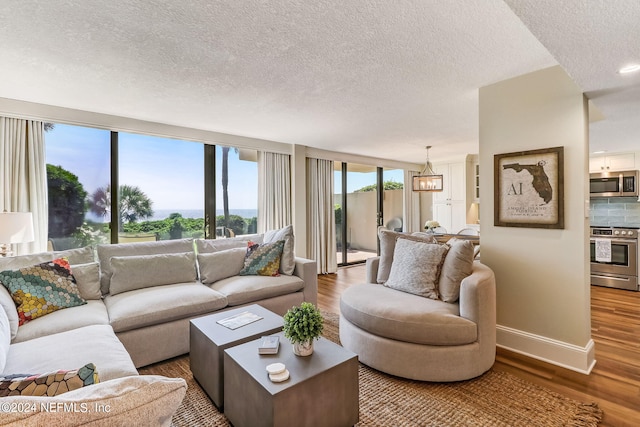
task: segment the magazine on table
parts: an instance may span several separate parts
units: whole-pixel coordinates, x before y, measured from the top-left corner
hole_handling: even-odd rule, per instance
[[[217,323],[230,329],[234,330],[241,327],[262,319],[262,316],[247,311],[222,319],[217,321]]]

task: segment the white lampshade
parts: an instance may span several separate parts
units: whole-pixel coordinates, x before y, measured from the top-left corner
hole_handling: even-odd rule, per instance
[[[0,212],[0,244],[24,243],[34,241],[34,236],[32,214],[31,212]]]

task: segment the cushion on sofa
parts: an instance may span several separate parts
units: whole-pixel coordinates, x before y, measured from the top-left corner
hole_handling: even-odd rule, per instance
[[[189,318],[219,310],[227,305],[227,300],[225,296],[198,282],[167,285],[140,289],[120,294],[106,296],[104,302],[108,309],[111,325],[116,332],[120,332],[157,324],[165,323],[180,319]]]
[[[89,363],[94,363],[99,371],[101,381],[133,375],[137,375],[137,371],[126,349],[116,336],[111,325],[92,325],[12,344],[10,348],[4,373],[12,374],[17,373],[48,372],[60,369],[65,370],[72,370]]]
[[[395,247],[393,261],[388,279],[383,286],[420,296],[434,299],[438,299],[438,285],[442,266],[449,247],[444,245],[420,242],[406,239],[398,239]]]
[[[115,256],[110,259],[112,276],[110,283],[110,294],[113,295],[142,288],[197,281],[196,265],[194,252],[179,253],[131,256]]]
[[[104,295],[109,293],[109,286],[112,274],[110,259],[115,256],[135,256],[176,253],[193,252],[193,239],[177,239],[171,240],[147,242],[140,242],[117,244],[105,244],[97,246],[97,252],[101,270],[101,290]]]
[[[247,234],[230,238],[208,239],[196,239],[196,249],[198,254],[208,253],[237,248],[246,248],[249,241],[259,243],[263,243],[264,234]]]
[[[236,276],[221,280],[211,285],[210,288],[217,291],[226,296],[227,300],[229,306],[233,306],[240,305],[252,302],[258,302],[263,299],[274,297],[291,293],[301,290],[304,286],[304,281],[296,276],[281,275],[277,277],[261,276]]]
[[[0,272],[0,281],[9,291],[17,307],[20,325],[58,310],[85,304],[87,303],[80,295],[69,265],[65,258],[61,258],[16,270],[7,270]]]
[[[95,325],[109,325],[109,316],[105,304],[99,300],[88,300],[87,304],[53,312],[44,317],[33,320],[21,326],[20,327],[13,341],[14,343],[26,341],[48,335],[59,333],[86,326]]]
[[[420,344],[433,345],[463,345],[477,341],[477,325],[473,322],[460,316],[458,304],[446,303],[440,300],[418,297],[408,293],[399,291],[377,284],[360,284],[351,286],[344,291],[341,296],[340,307],[341,314],[350,322],[360,328],[373,334],[395,340]]]
[[[443,264],[438,286],[440,298],[444,301],[453,303],[458,300],[460,292],[461,281],[472,273],[474,257],[474,251],[473,244],[466,240],[452,238],[446,243],[450,248],[446,256]]]
[[[380,242],[380,257],[377,275],[377,283],[381,284],[386,282],[389,276],[393,259],[396,242],[400,237],[410,240],[428,243],[438,243],[432,236],[414,236],[404,233],[392,231],[381,227],[378,231],[378,234]]]
[[[267,243],[259,244],[249,241],[243,267],[239,274],[240,276],[248,275],[275,276],[279,276],[280,263],[284,245],[284,239],[274,243]]]
[[[0,258],[0,271],[7,270],[14,270],[50,261],[59,258],[66,258],[70,265],[90,263],[96,261],[93,248],[89,246],[85,247],[61,251],[45,252],[34,254],[11,257]]]
[[[8,317],[3,307],[0,306],[0,372],[3,372],[5,366],[8,353],[11,342],[11,329]]]
[[[21,426],[43,426],[60,427],[74,425],[111,426],[128,426],[132,425],[169,427],[174,414],[185,396],[187,386],[186,381],[180,378],[170,378],[152,375],[143,375],[116,379],[81,388],[55,397],[36,396],[32,397],[15,396],[3,398],[3,402],[18,407],[27,407],[78,408],[78,410],[64,411],[19,411],[3,414],[2,425]],[[102,412],[95,408],[103,408]],[[89,410],[83,411],[83,406]]]
[[[23,374],[11,375],[6,375],[0,378],[0,397],[13,396],[56,396],[83,387],[99,383],[99,377],[95,366],[92,362],[80,368],[72,370],[57,370],[49,373],[28,375]]]
[[[4,310],[8,318],[10,327],[11,339],[13,340],[18,333],[19,323],[19,319],[15,303],[12,298],[8,290],[4,286],[0,286],[0,304]]]
[[[93,262],[81,264],[71,265],[71,271],[75,279],[81,296],[86,300],[97,300],[101,299],[102,295],[100,288],[100,267],[98,262]]]
[[[264,234],[263,243],[275,243],[281,240],[284,240],[284,245],[280,263],[279,272],[288,275],[292,275],[295,267],[294,240],[293,228],[292,225],[288,225],[280,229],[267,231]]]
[[[246,251],[247,250],[242,247],[208,253],[199,253],[197,257],[200,281],[205,284],[210,284],[223,279],[233,276],[238,275],[244,266]]]

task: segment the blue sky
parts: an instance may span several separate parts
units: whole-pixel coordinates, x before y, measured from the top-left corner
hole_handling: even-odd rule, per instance
[[[173,209],[203,209],[204,180],[203,147],[202,143],[120,132],[119,136],[120,184],[135,185],[148,195],[154,203],[153,208],[158,210]],[[46,133],[46,149],[47,163],[60,166],[77,175],[88,194],[110,182],[109,160],[110,156],[110,132],[106,130],[59,124],[55,124],[54,129]],[[231,209],[257,209],[257,163],[239,160],[233,149],[229,151],[229,204]],[[363,173],[350,172],[348,176],[348,193],[375,182],[375,172]],[[384,180],[404,181],[402,169],[384,172]],[[222,208],[222,196],[221,185],[218,181],[216,206]],[[336,174],[335,185],[336,194],[341,191],[340,174]],[[219,174],[221,162],[221,148],[217,147],[216,160]]]
[[[154,209],[203,209],[204,179],[204,162],[203,157],[204,147],[202,143],[169,139],[121,132],[119,136],[120,184],[135,185],[148,195],[154,203]],[[105,185],[109,182],[110,131],[68,125],[56,124],[54,130],[46,133],[46,148],[47,163],[61,166],[77,175],[88,194]],[[239,161],[237,153],[230,149],[229,160],[229,190],[230,208],[235,209],[257,209],[257,166],[255,162]],[[222,207],[222,193],[219,185],[217,192],[217,205]],[[221,161],[220,146],[217,149],[218,171]]]

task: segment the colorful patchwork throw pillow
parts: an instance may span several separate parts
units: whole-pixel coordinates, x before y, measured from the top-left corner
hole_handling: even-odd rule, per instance
[[[249,242],[245,259],[244,266],[239,275],[279,276],[280,261],[285,243],[284,239],[276,242],[261,245],[253,242]]]
[[[32,320],[58,310],[86,304],[85,300],[81,297],[75,279],[72,274],[70,266],[66,258],[61,258],[17,270],[9,270],[0,272],[0,281],[8,290],[17,306],[20,326]]]
[[[0,397],[13,396],[56,396],[66,392],[90,385],[99,383],[99,378],[94,364],[90,363],[78,369],[66,371],[62,370],[44,374],[29,375],[17,374],[0,377]]]

